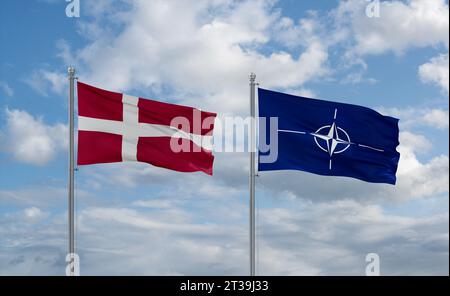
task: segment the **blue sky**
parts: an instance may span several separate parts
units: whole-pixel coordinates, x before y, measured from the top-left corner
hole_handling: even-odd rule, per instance
[[[57,0],[11,1],[3,2],[0,17],[0,274],[64,274],[66,245],[67,99],[66,69],[69,64],[76,66],[81,81],[114,91],[123,91],[138,96],[191,105],[225,115],[248,115],[248,73],[255,71],[262,87],[297,94],[364,105],[401,119],[399,183],[395,186],[369,184],[345,178],[328,178],[297,172],[263,173],[257,182],[258,214],[258,270],[259,274],[320,275],[363,275],[365,253],[380,253],[383,274],[448,274],[448,0],[382,1],[380,18],[370,18],[365,15],[366,1],[221,0],[187,1],[103,1],[81,0],[81,18],[68,18],[65,13],[66,2]],[[247,160],[244,154],[217,153],[214,176],[175,173],[143,164],[114,164],[83,167],[76,173],[77,219],[77,244],[83,274],[247,274]]]

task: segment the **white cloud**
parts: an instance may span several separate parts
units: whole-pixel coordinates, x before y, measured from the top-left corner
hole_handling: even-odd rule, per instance
[[[48,216],[48,213],[47,213],[36,207],[29,207],[31,208],[27,208],[23,211],[24,217],[27,221],[34,222],[40,221]]]
[[[58,151],[63,150],[67,148],[68,131],[66,125],[59,123],[52,125],[48,125],[43,122],[42,118],[36,118],[25,111],[13,109],[6,109],[6,125],[2,142],[2,150],[6,151],[12,154],[17,161],[37,165],[44,165],[53,159]]]
[[[392,51],[399,55],[410,48],[418,47],[439,46],[445,46],[448,50],[449,40],[449,10],[448,5],[445,0],[426,0],[390,1],[380,1],[380,18],[375,17],[371,18],[367,17],[365,12],[368,2],[363,0],[349,0],[347,1],[341,1],[338,9],[334,12],[337,23],[341,23],[341,30],[346,31],[354,37],[355,41],[355,49],[358,53],[365,54],[379,54]]]
[[[280,198],[272,200],[272,208],[262,208],[258,211],[257,270],[261,275],[364,275],[365,255],[370,252],[376,252],[382,257],[382,275],[438,275],[448,273],[448,214],[435,214],[428,217],[409,217],[387,213],[379,206],[362,204],[348,200],[313,203],[289,199],[287,204]],[[239,208],[232,207],[237,216],[230,215],[230,205],[226,200],[209,204],[207,210],[197,211],[193,216],[191,207],[175,212],[169,208],[148,211],[147,207],[138,211],[125,207],[88,207],[78,212],[77,235],[77,252],[82,259],[82,275],[248,275],[248,241],[246,204],[241,199]],[[26,221],[0,216],[0,220],[3,226],[0,230],[0,274],[63,274],[65,269],[66,229],[66,215],[56,215],[44,224],[31,224]],[[410,260],[419,256],[422,260]],[[220,221],[229,221],[219,225]]]
[[[384,114],[395,117],[400,119],[399,123],[402,128],[407,130],[415,127],[424,126],[431,127],[444,130],[449,128],[449,111],[447,110],[435,108],[433,109],[429,108],[409,107],[407,108],[378,108],[379,111]]]
[[[171,207],[173,204],[174,203],[169,200],[161,199],[152,199],[148,200],[137,200],[132,203],[133,206],[141,207],[150,208],[162,209]]]
[[[166,211],[165,217],[154,216],[150,217],[135,210],[124,208],[90,208],[82,213],[81,220],[92,219],[113,223],[116,223],[147,230],[166,231],[176,234],[186,234],[207,235],[218,234],[222,231],[218,225],[198,225],[190,224],[187,218],[192,216],[190,213],[185,215],[167,215],[168,211]],[[90,229],[92,226],[85,226]],[[84,223],[80,226],[83,227]],[[177,210],[175,213],[179,213]]]
[[[27,189],[5,190],[0,190],[0,201],[2,205],[25,206],[38,207],[44,206],[48,206],[50,202],[56,205],[61,206],[63,205],[57,203],[57,199],[51,199],[52,197],[59,196],[63,195],[67,190],[60,188],[44,188],[40,187],[38,188]]]
[[[363,70],[356,71],[352,73],[350,73],[340,82],[343,84],[358,84],[363,83],[372,84],[376,84],[377,82],[377,80],[373,78],[368,78],[364,77],[365,71],[367,69],[361,69]]]
[[[419,67],[419,75],[422,81],[428,83],[434,84],[440,87],[448,94],[449,92],[449,57],[448,53],[432,58],[429,63],[424,64]]]
[[[73,54],[64,40],[58,43],[64,62],[79,65],[82,80],[110,89],[122,91],[138,89],[150,89],[157,94],[163,90],[166,97],[168,91],[181,102],[221,112],[239,112],[246,104],[246,80],[249,72],[257,72],[258,80],[266,87],[285,89],[298,89],[306,82],[329,74],[328,63],[328,49],[337,44],[350,45],[350,50],[342,57],[356,64],[360,54],[378,54],[390,51],[400,53],[412,47],[422,47],[442,45],[448,47],[448,7],[444,0],[429,0],[426,4],[421,0],[402,1],[382,1],[381,18],[369,18],[364,14],[368,1],[358,0],[342,1],[337,9],[333,11],[334,23],[324,23],[317,12],[311,12],[304,18],[295,21],[282,15],[271,0],[223,1],[206,0],[202,1],[137,1],[120,5],[103,1],[85,1],[92,21],[81,21],[80,33],[89,39],[88,45]],[[343,83],[376,83],[376,79],[364,77],[364,68],[354,73],[350,73],[343,79]],[[297,52],[293,54],[278,50],[263,48],[269,41]],[[112,27],[118,25],[124,27],[118,35],[111,34]],[[177,19],[176,23],[166,23],[173,19]]]
[[[46,214],[53,211],[57,211],[63,209],[65,210],[67,206],[67,190],[65,176],[65,170],[57,173],[60,173],[65,177],[57,182],[64,184],[59,186],[44,185],[22,186],[20,188],[12,189],[0,189],[0,204],[4,207],[11,209],[18,208],[31,209],[37,208]],[[88,200],[91,206],[111,204],[111,200],[108,200],[103,203],[99,199],[97,194],[92,188],[77,186],[75,193],[75,195],[77,202],[83,204]],[[25,212],[21,212],[22,216],[24,216]]]
[[[264,274],[275,275],[279,274],[292,275],[315,275],[346,274],[363,275],[365,266],[363,262],[366,254],[372,252],[377,252],[381,257],[383,275],[432,274],[438,270],[443,273],[447,272],[448,264],[441,264],[439,257],[446,261],[448,254],[448,215],[437,215],[427,218],[414,218],[398,216],[385,213],[381,207],[372,205],[362,205],[353,201],[332,201],[324,203],[295,203],[290,200],[290,208],[274,208],[261,210],[260,215],[260,269]],[[419,261],[412,262],[410,258],[416,258],[413,253],[417,251],[428,259],[421,261],[422,267],[415,266]],[[398,263],[406,259],[409,263],[402,267]],[[436,248],[433,252],[430,246],[435,244]]]
[[[405,131],[400,133],[400,142],[403,148],[404,147],[408,147],[409,150],[416,152],[425,152],[429,150],[432,146],[431,142],[424,136],[419,134],[415,134],[408,131]]]
[[[30,87],[41,95],[47,97],[51,92],[59,95],[63,94],[66,89],[67,85],[67,77],[62,73],[53,71],[49,71],[44,69],[40,69],[32,72],[30,76],[25,79],[25,83],[29,85]],[[61,55],[65,55],[63,48]]]
[[[285,17],[281,17],[274,25],[273,32],[274,30],[274,39],[280,43],[280,44],[292,49],[295,49],[299,47],[303,47],[313,42],[317,42],[320,37],[319,34],[323,35],[325,30],[321,24],[319,17],[316,12],[310,11],[307,18],[300,19],[297,24],[291,18]],[[325,44],[331,45],[335,40],[336,36],[330,36],[332,37],[321,41]]]
[[[444,155],[433,157],[428,163],[421,163],[417,158],[415,151],[416,147],[411,147],[404,145],[399,148],[401,157],[397,174],[399,180],[395,190],[390,190],[391,194],[395,194],[396,198],[400,201],[404,201],[409,199],[433,196],[436,194],[448,193],[449,183],[449,160],[448,156]]]
[[[4,92],[7,95],[5,96],[12,97],[14,95],[14,91],[7,82],[3,81],[0,81],[0,90]]]
[[[44,214],[43,213],[40,209],[35,207],[30,207],[32,208],[26,208],[24,211],[25,216],[28,218],[35,218],[40,217]]]
[[[429,125],[432,126],[442,129],[448,129],[449,125],[449,112],[447,111],[436,109],[434,109],[424,115],[424,122]]]
[[[18,223],[26,223],[35,224],[44,221],[49,215],[49,213],[37,207],[32,206],[34,207],[29,207],[19,211],[13,212],[7,212],[4,216],[5,220],[8,222],[14,221],[18,221]]]
[[[260,47],[274,40],[273,27],[282,21],[271,0],[223,1],[141,1],[132,1],[130,10],[119,18],[101,20],[108,24],[120,22],[125,28],[116,36],[108,35],[108,25],[99,37],[77,52],[74,58],[80,65],[80,79],[106,88],[115,90],[146,89],[150,88],[157,93],[161,89],[176,89],[171,96],[185,99],[181,102],[220,112],[242,112],[247,105],[248,73],[256,72],[259,80],[265,87],[284,88],[299,88],[306,82],[327,74],[326,62],[328,58],[327,45],[315,35],[315,26],[305,24],[311,20],[305,20],[302,26],[308,28],[308,37],[302,44],[304,50],[294,56],[284,51],[274,50],[265,53]],[[70,56],[64,48],[62,55]]]
[[[75,58],[72,53],[70,47],[70,45],[65,40],[61,39],[56,42],[56,46],[59,52],[58,55],[59,58],[61,58],[65,65],[73,65]]]

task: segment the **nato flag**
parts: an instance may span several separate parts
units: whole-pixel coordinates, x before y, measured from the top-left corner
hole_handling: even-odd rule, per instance
[[[399,136],[398,119],[382,115],[372,109],[354,105],[300,97],[267,90],[258,89],[260,125],[258,167],[259,171],[285,170],[299,170],[321,175],[334,176],[346,176],[369,182],[395,184],[397,167],[400,155],[395,148],[399,145]],[[278,125],[275,130],[268,125],[276,125],[268,118],[278,118]],[[278,145],[270,145],[274,142],[274,137],[278,137]],[[271,154],[278,155],[275,159],[267,156]]]

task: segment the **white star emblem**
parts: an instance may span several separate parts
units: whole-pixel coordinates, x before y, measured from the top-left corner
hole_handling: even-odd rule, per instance
[[[330,157],[334,154],[340,153],[344,151],[352,144],[348,135],[342,128],[337,127],[336,123],[335,122],[330,126],[325,126],[318,129],[315,133],[311,133],[315,138],[316,144],[323,150],[329,153]],[[325,141],[327,145],[326,149],[318,143],[317,138]],[[343,141],[339,135],[339,131],[348,139]],[[328,134],[322,134],[319,132],[328,128],[329,128]],[[346,146],[339,150],[336,149],[340,144]]]

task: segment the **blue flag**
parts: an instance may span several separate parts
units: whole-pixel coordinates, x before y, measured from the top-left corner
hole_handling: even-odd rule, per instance
[[[400,155],[395,148],[399,145],[399,136],[398,119],[382,115],[369,108],[348,104],[305,98],[262,89],[258,89],[260,125],[258,167],[259,171],[286,170],[299,170],[321,175],[352,177],[369,182],[395,184],[397,167]],[[268,156],[275,154],[275,158]],[[275,132],[272,126],[276,126]],[[276,154],[272,150],[277,149]]]

